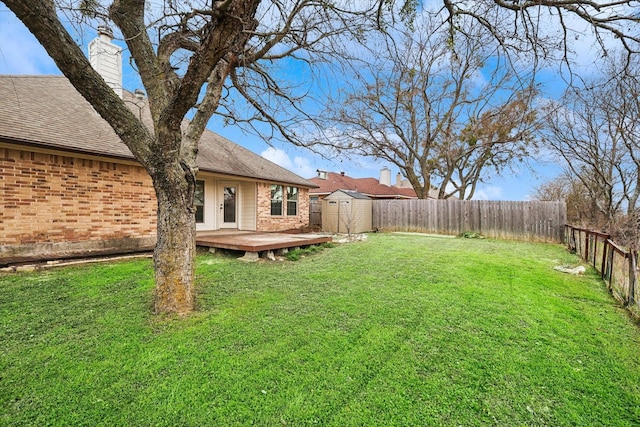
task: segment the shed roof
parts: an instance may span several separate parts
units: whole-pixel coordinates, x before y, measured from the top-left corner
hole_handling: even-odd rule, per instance
[[[108,157],[135,160],[133,155],[108,124],[76,90],[64,76],[40,76],[0,75],[0,140],[21,144]],[[199,143],[198,166],[203,171],[296,185],[306,187],[317,187],[313,183],[282,167],[277,165],[209,130],[205,130]],[[150,129],[151,119],[146,100],[139,100],[132,93],[124,91],[124,100],[134,113],[139,114]]]
[[[354,199],[365,200],[370,200],[372,199],[368,196],[356,191],[340,189],[333,192],[329,195],[324,198],[327,199],[331,199],[333,195],[337,195],[341,193],[346,195]]]

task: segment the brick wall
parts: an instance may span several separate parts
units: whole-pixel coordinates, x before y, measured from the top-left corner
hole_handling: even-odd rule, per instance
[[[286,215],[286,199],[283,204],[283,215],[279,216],[271,216],[271,184],[263,183],[258,183],[257,198],[257,231],[280,231],[304,228],[309,226],[309,190],[304,188],[299,188],[298,201],[298,210],[297,215],[293,216]]]
[[[0,245],[25,245],[45,243],[100,241],[112,239],[129,239],[154,237],[156,232],[156,199],[150,179],[142,167],[118,163],[78,158],[60,155],[37,153],[0,147]]]
[[[0,148],[0,265],[18,261],[147,249],[155,245],[156,225],[156,199],[150,178],[142,167],[130,164],[89,159],[57,154],[38,153],[15,148]],[[309,200],[308,189],[299,188],[297,216],[286,215],[286,202],[281,216],[270,216],[270,184],[258,182],[257,231],[281,231],[309,227]]]

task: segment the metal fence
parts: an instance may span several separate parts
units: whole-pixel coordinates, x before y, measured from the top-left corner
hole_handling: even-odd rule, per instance
[[[503,239],[548,242],[562,242],[564,225],[566,221],[566,204],[562,202],[547,202],[537,201],[523,202],[501,201],[430,200],[415,200],[374,200],[373,205],[373,227],[381,231],[405,231],[455,235],[471,232],[479,233],[486,237]]]
[[[564,240],[570,250],[574,251],[596,269],[607,284],[608,290],[636,316],[640,315],[640,295],[637,284],[638,252],[625,249],[617,245],[611,240],[609,235],[591,230],[565,225]]]

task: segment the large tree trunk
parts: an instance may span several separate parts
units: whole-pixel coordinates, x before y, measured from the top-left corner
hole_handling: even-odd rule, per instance
[[[153,176],[153,180],[158,203],[157,222],[157,234],[158,238],[154,254],[154,260],[156,284],[154,303],[155,313],[173,313],[184,315],[194,310],[195,294],[194,290],[196,238],[195,218],[193,205],[195,181],[194,175],[191,170],[177,165],[171,169],[167,166]]]

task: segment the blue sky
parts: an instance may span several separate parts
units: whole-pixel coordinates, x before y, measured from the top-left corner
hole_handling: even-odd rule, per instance
[[[224,126],[220,119],[213,118],[209,125],[209,129],[306,178],[314,177],[317,169],[339,172],[343,171],[348,175],[355,177],[379,177],[380,170],[386,166],[391,168],[393,178],[398,171],[397,167],[374,159],[355,159],[342,156],[337,159],[328,160],[306,149],[295,147],[288,143],[276,142],[271,146],[256,136],[247,134],[235,126]],[[23,25],[4,5],[0,5],[0,74],[32,75],[37,74],[61,74],[53,62],[37,41]],[[560,172],[560,167],[548,162],[535,161],[531,164],[533,171],[523,165],[514,165],[513,170],[478,186],[475,198],[491,200],[527,200],[538,185],[551,179]],[[137,88],[142,87],[137,76],[133,70],[127,67],[128,61],[125,56],[124,83],[125,89],[132,91]],[[553,74],[548,74],[543,82],[549,90],[559,92],[558,85],[554,80]],[[96,34],[86,34],[81,42],[86,45]]]

